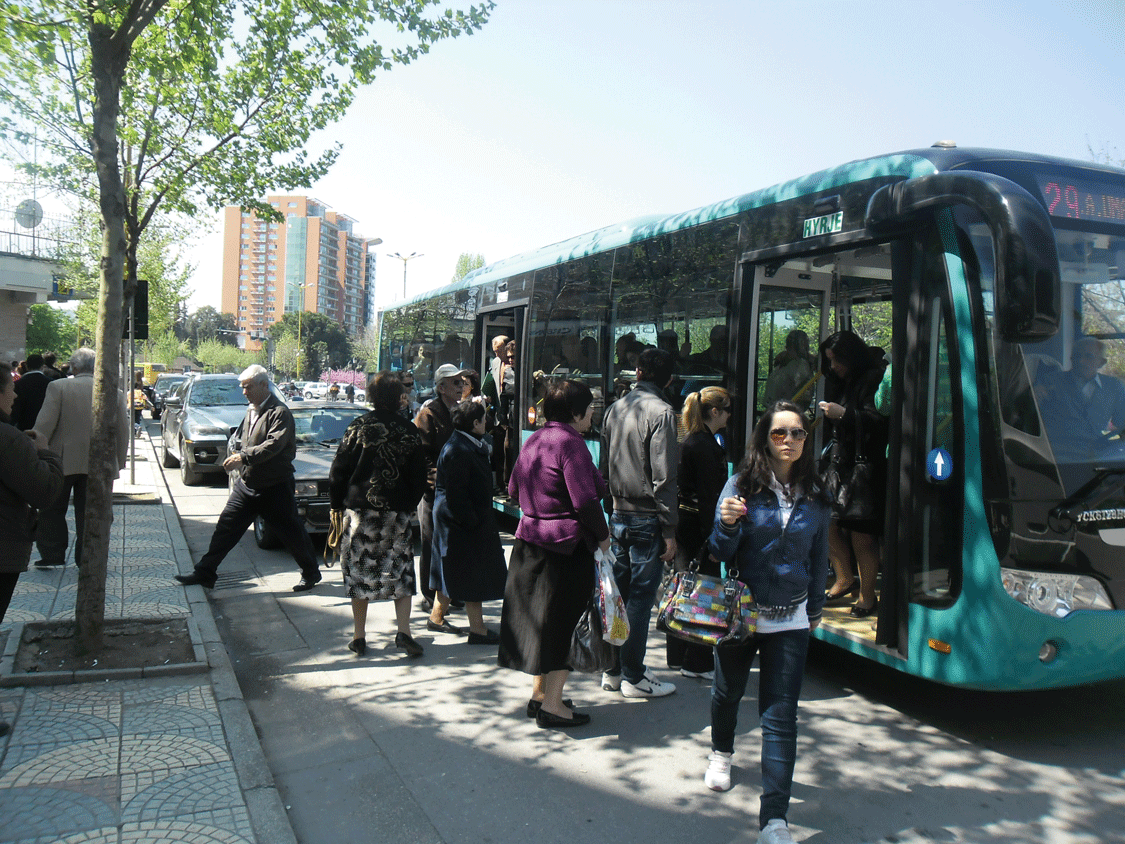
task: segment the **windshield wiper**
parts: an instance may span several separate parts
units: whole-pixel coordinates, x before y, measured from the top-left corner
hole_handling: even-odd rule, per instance
[[[1069,497],[1051,509],[1048,515],[1048,522],[1054,530],[1061,533],[1072,529],[1076,518],[1081,514],[1094,508],[1106,499],[1125,488],[1125,467],[1101,467],[1094,469],[1094,477]],[[1106,483],[1112,478],[1112,482]]]

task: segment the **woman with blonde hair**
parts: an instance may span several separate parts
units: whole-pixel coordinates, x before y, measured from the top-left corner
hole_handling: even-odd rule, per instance
[[[719,564],[707,553],[705,542],[710,535],[718,498],[728,476],[728,464],[725,450],[717,435],[728,423],[731,415],[731,397],[728,391],[720,387],[710,386],[687,395],[681,414],[681,424],[686,436],[681,445],[678,471],[679,519],[677,527],[677,553],[674,563],[675,571],[684,571],[698,559],[700,572],[719,576]],[[713,675],[713,652],[711,648],[688,643],[669,634],[666,646],[667,665],[672,670],[678,669],[683,676],[710,680]]]

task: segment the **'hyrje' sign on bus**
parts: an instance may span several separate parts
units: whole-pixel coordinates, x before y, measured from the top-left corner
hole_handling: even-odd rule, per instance
[[[843,225],[843,211],[819,217],[804,220],[802,237],[805,238],[833,233],[842,231]]]

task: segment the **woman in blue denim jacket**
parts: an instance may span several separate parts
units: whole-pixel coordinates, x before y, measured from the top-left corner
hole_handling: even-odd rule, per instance
[[[716,792],[730,789],[730,769],[738,709],[756,653],[760,664],[758,697],[762,739],[762,793],[759,817],[760,844],[792,842],[786,820],[796,756],[797,710],[810,632],[820,623],[828,571],[828,531],[831,512],[815,473],[812,449],[805,449],[808,421],[796,405],[781,400],[770,407],[755,427],[744,461],[722,491],[709,544],[712,555],[728,564],[750,586],[759,610],[757,631],[746,644],[717,648],[711,710],[712,748],[704,783]]]

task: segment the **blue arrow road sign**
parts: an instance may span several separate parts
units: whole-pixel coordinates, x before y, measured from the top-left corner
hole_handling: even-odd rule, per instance
[[[938,447],[931,450],[928,456],[927,463],[927,467],[928,473],[932,479],[939,481],[947,479],[952,473],[952,459],[950,453],[943,448]]]

